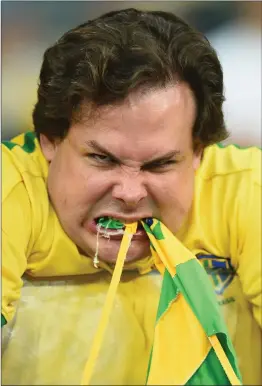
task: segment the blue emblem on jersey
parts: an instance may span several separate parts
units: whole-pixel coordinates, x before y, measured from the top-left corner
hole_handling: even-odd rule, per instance
[[[218,257],[214,255],[208,255],[198,254],[197,257],[200,261],[206,270],[212,281],[215,289],[215,293],[218,295],[222,295],[226,289],[232,281],[236,273],[233,267],[230,262],[229,258]]]

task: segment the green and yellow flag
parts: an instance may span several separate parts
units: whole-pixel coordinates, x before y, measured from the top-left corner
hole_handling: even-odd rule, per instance
[[[241,378],[236,361],[236,356],[225,325],[222,318],[212,285],[204,269],[195,256],[159,221],[155,219],[147,219],[143,224],[151,243],[151,249],[157,269],[163,274],[163,280],[158,309],[154,335],[154,339],[147,376],[146,385],[241,385]],[[81,385],[89,385],[102,342],[126,256],[132,237],[137,228],[137,223],[126,225],[115,268],[102,314],[82,377]]]
[[[143,225],[150,239],[152,253],[155,259],[156,266],[163,275],[163,280],[155,328],[154,341],[148,370],[147,385],[229,385],[241,385],[241,378],[236,361],[236,356],[219,308],[212,286],[204,269],[193,254],[158,220],[153,219]]]

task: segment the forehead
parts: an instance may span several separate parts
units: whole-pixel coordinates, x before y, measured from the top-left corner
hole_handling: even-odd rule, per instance
[[[196,113],[196,107],[193,94],[187,84],[181,82],[163,89],[151,90],[145,93],[136,93],[130,94],[126,100],[121,104],[109,106],[104,106],[97,109],[94,115],[88,115],[88,106],[82,108],[82,119],[71,127],[69,134],[78,144],[91,140],[96,140],[103,146],[112,148],[116,148],[120,151],[127,148],[139,151],[148,149],[155,150],[161,148],[174,150],[175,146],[186,147],[192,144],[192,129],[195,121]]]

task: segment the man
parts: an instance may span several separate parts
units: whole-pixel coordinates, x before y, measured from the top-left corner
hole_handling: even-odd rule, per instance
[[[233,146],[225,147],[216,144],[227,137],[222,111],[223,95],[223,75],[216,53],[204,37],[174,15],[162,12],[146,12],[129,9],[107,14],[79,26],[68,32],[45,52],[38,91],[38,98],[33,115],[35,133],[28,133],[3,144],[3,192],[2,261],[3,291],[2,298],[3,332],[3,384],[78,384],[84,367],[108,288],[122,237],[109,227],[104,235],[99,234],[98,222],[103,218],[130,223],[153,217],[162,221],[183,245],[197,256],[209,273],[237,353],[244,383],[258,384],[261,380],[261,264],[261,195],[260,150],[253,148],[243,150]],[[93,384],[144,384],[153,336],[161,279],[155,268],[147,234],[139,227],[132,240],[106,337],[92,379]]]

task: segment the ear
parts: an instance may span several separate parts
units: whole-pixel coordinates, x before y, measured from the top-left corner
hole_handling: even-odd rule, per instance
[[[40,134],[40,143],[43,154],[47,161],[50,162],[52,161],[56,153],[57,148],[57,144],[56,141],[52,141],[45,136],[44,134]]]

